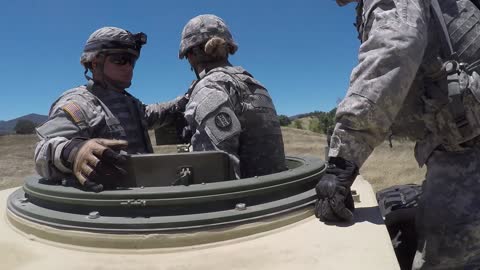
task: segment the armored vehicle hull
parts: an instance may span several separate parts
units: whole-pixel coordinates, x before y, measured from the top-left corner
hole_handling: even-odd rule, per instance
[[[134,187],[98,193],[86,193],[75,188],[49,184],[36,177],[29,178],[23,188],[0,191],[0,210],[2,218],[0,222],[0,259],[3,269],[224,269],[399,269],[391,243],[370,184],[360,177],[355,182],[356,201],[355,222],[348,224],[324,224],[313,216],[314,192],[312,188],[324,170],[324,162],[311,158],[288,157],[289,170],[271,175],[232,181],[218,181],[179,186]]]

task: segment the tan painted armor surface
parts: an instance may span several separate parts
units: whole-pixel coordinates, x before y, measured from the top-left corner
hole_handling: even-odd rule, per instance
[[[81,232],[63,231],[64,236],[72,235],[72,241],[81,236],[91,239],[102,239],[102,242],[119,240],[117,249],[83,247],[48,241],[23,232],[12,226],[6,210],[6,197],[16,189],[9,189],[0,192],[0,235],[0,258],[2,269],[36,269],[200,269],[218,270],[231,269],[363,269],[374,270],[399,269],[387,231],[382,221],[372,188],[369,183],[361,179],[357,179],[353,187],[360,195],[360,202],[356,203],[356,222],[349,226],[326,225],[320,222],[308,212],[294,213],[255,223],[217,230],[178,235],[153,234],[145,235],[105,235]],[[143,243],[158,241],[174,241],[177,239],[188,239],[194,245],[178,248],[141,249]],[[218,239],[217,235],[224,235],[227,239],[229,234],[239,238],[195,246],[194,243],[203,239]],[[122,243],[135,242],[139,244],[140,249],[121,249]],[[276,224],[274,229],[268,228],[270,224]],[[47,232],[56,230],[43,228]],[[255,233],[255,228],[263,232]]]

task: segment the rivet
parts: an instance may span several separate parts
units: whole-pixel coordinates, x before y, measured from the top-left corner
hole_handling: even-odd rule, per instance
[[[235,207],[236,210],[242,211],[247,209],[246,204],[244,203],[237,203]]]
[[[21,203],[27,203],[28,202],[28,198],[20,198],[18,201]]]
[[[96,219],[100,217],[100,213],[97,211],[93,211],[92,213],[91,211],[87,217],[89,219]]]

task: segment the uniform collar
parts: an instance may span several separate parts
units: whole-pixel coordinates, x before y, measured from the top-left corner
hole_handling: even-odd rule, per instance
[[[113,94],[122,95],[127,95],[127,93],[124,89],[122,92],[119,92],[107,86],[105,89],[101,84],[97,83],[96,84],[93,80],[89,80],[86,85],[87,90],[91,92],[97,96],[105,96]]]
[[[220,65],[214,63],[209,66],[208,66],[198,74],[200,80],[202,79],[210,73],[218,69],[225,69],[234,68],[228,60],[226,63],[224,62]]]

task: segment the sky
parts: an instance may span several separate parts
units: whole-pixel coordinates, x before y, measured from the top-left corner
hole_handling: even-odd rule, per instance
[[[170,100],[184,93],[195,76],[186,60],[177,59],[181,32],[189,19],[201,14],[215,14],[225,20],[239,47],[238,52],[229,59],[231,63],[245,68],[267,87],[274,101],[278,113],[290,116],[306,112],[331,110],[346,93],[352,68],[356,65],[359,43],[353,23],[355,19],[355,4],[339,8],[333,0],[253,0],[231,1],[223,0],[127,1],[123,0],[99,1],[30,0],[12,1],[3,0],[0,12],[0,62],[1,93],[0,98],[0,120],[8,120],[31,113],[47,115],[51,105],[63,92],[86,82],[79,60],[84,44],[91,33],[104,26],[115,26],[134,32],[145,32],[148,36],[148,43],[143,47],[141,56],[136,65],[132,86],[127,90],[146,104]]]

